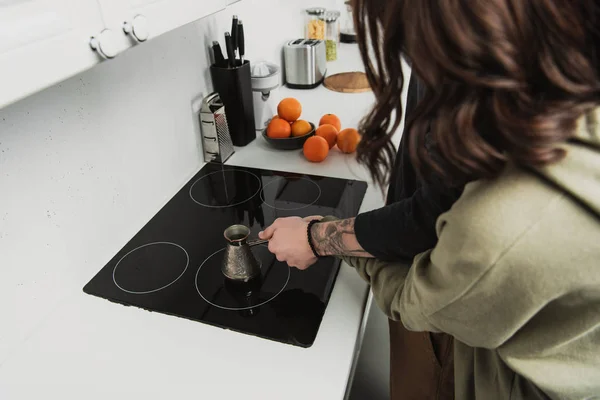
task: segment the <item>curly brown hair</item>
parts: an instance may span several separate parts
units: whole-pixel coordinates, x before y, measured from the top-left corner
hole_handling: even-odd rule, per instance
[[[407,125],[412,160],[420,174],[427,177],[433,172],[457,184],[476,179],[496,177],[509,159],[523,166],[536,166],[556,162],[565,155],[557,145],[572,136],[577,118],[600,103],[599,32],[600,0],[353,0],[355,24],[367,76],[376,98],[375,106],[360,124],[363,138],[358,150],[358,160],[367,165],[375,181],[381,185],[387,183],[395,152],[390,138],[399,127],[403,110],[400,96],[404,83],[403,58],[409,59],[413,71],[424,81],[427,93]],[[424,142],[427,129],[431,132],[432,143]]]

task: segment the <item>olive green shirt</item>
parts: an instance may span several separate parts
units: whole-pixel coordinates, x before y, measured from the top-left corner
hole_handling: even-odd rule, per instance
[[[434,248],[415,257],[412,266],[361,258],[344,258],[371,286],[377,304],[391,319],[400,320],[410,330],[448,333],[455,338],[455,391],[457,399],[600,399],[600,111],[597,109],[579,120],[575,136],[562,146],[567,150],[567,157],[556,164],[535,170],[526,170],[509,164],[497,179],[475,181],[467,185],[463,194],[448,212],[440,216],[436,225],[438,243]]]

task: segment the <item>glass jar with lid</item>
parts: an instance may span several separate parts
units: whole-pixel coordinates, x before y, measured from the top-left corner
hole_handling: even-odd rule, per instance
[[[352,5],[350,0],[345,1],[346,9],[346,14],[342,26],[340,34],[340,41],[343,43],[356,43],[357,39],[355,30],[354,25]]]
[[[325,40],[325,22],[319,18],[326,12],[326,8],[316,7],[306,9],[305,32],[305,38],[308,39]]]
[[[338,46],[340,38],[340,28],[339,23],[340,11],[326,11],[320,18],[325,24],[325,34],[326,56],[327,61],[333,61],[337,60],[337,56]]]

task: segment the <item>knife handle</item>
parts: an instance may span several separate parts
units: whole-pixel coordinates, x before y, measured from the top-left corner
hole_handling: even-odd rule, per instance
[[[229,32],[226,32],[225,35],[226,51],[227,49],[228,60],[230,68],[236,67],[235,66],[235,56],[232,42],[232,38]]]
[[[218,41],[213,41],[213,43],[212,47],[214,56],[215,66],[219,67],[223,67],[226,66],[225,60],[219,43]]]
[[[239,16],[235,15],[232,18],[232,26],[231,28],[232,46],[235,57],[238,46],[239,41],[238,36],[238,17]],[[234,61],[234,66],[235,64],[235,59]]]
[[[244,29],[242,20],[239,20],[238,23],[237,33],[238,37],[237,39],[238,41],[239,53],[242,66],[244,62],[245,50],[245,46]]]

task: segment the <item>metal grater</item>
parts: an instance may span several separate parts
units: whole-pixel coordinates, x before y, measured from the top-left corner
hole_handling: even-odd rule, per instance
[[[212,93],[203,100],[199,116],[201,128],[204,158],[205,162],[217,162],[224,163],[234,152],[234,150],[228,126],[224,106],[217,93]]]

